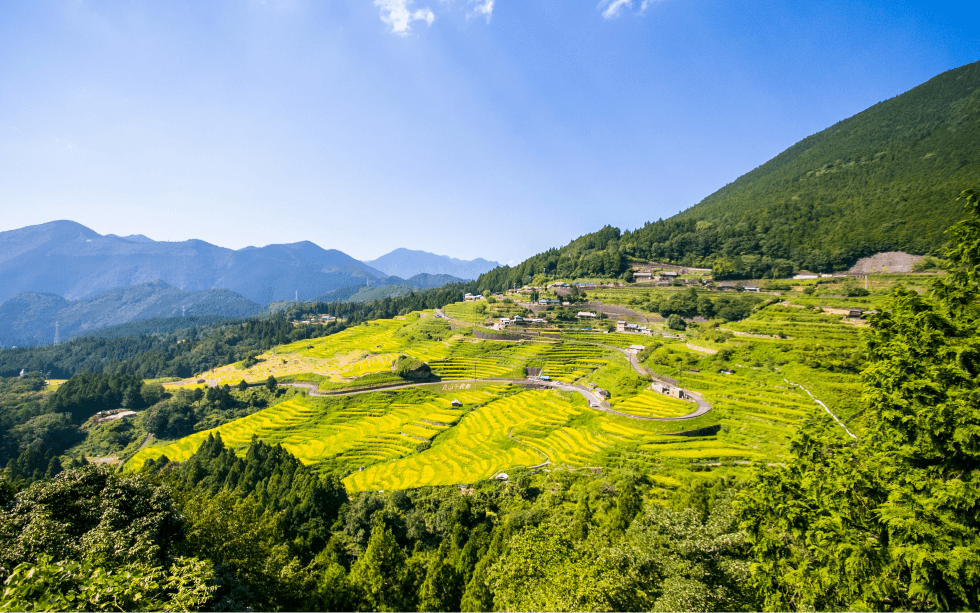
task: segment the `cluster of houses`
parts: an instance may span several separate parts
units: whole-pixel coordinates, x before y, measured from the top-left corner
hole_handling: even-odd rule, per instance
[[[683,389],[659,382],[656,381],[651,384],[651,389],[656,392],[677,399],[685,399],[686,397]]]
[[[616,331],[619,333],[627,333],[649,335],[653,335],[653,330],[647,327],[632,323],[628,323],[622,320],[616,321]]]
[[[512,324],[544,324],[548,323],[546,319],[540,318],[525,318],[521,316],[514,316],[513,318],[501,317],[498,323],[502,326],[506,326]]]
[[[328,314],[321,314],[314,318],[302,320],[294,320],[291,322],[295,325],[303,324],[322,323],[327,323],[338,320],[337,318]]]

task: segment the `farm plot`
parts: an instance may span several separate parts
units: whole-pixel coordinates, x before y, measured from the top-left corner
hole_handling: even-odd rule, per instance
[[[451,342],[417,337],[405,333],[420,319],[422,313],[415,312],[400,318],[368,322],[326,337],[299,341],[278,347],[259,356],[257,364],[244,369],[239,365],[224,366],[206,374],[204,378],[217,380],[219,384],[236,384],[242,379],[255,383],[263,381],[271,375],[277,378],[304,374],[315,375],[314,380],[325,380],[341,383],[360,376],[387,371],[400,353],[425,361],[446,358]]]
[[[192,455],[209,434],[219,434],[230,448],[245,448],[253,435],[271,444],[279,443],[305,463],[314,464],[343,457],[342,464],[349,465],[368,464],[413,453],[417,444],[438,434],[450,426],[431,423],[449,417],[447,424],[458,419],[461,413],[451,406],[451,398],[458,398],[465,404],[477,404],[493,399],[506,390],[503,386],[488,386],[478,390],[456,391],[448,397],[424,391],[409,391],[392,394],[376,393],[359,395],[341,399],[320,399],[307,397],[289,401],[210,430],[197,433],[166,446],[146,448],[131,459],[131,466],[139,467],[147,459],[165,455],[172,460],[183,461]]]
[[[564,342],[549,346],[542,356],[545,360],[544,366],[541,373],[559,381],[570,382],[587,375],[608,364],[609,360],[603,357],[607,351],[602,348],[592,345]]]
[[[694,403],[669,397],[663,394],[650,390],[643,390],[637,395],[623,399],[614,399],[611,404],[613,409],[625,413],[638,416],[662,418],[683,416],[694,412],[697,407]]]
[[[816,405],[801,390],[788,388],[779,376],[753,373],[753,376],[727,375],[711,373],[685,375],[683,385],[701,391],[707,400],[725,417],[720,420],[726,431],[719,438],[728,443],[736,443],[759,454],[775,458],[782,457],[788,448],[789,440],[795,432],[795,428]]]
[[[581,402],[551,391],[537,390],[523,392],[493,401],[466,414],[457,425],[436,439],[430,448],[420,454],[373,466],[357,472],[345,479],[345,485],[352,491],[376,489],[397,489],[407,487],[469,483],[490,477],[496,472],[516,467],[541,464],[547,460],[578,465],[589,464],[595,455],[612,444],[601,437],[566,426],[570,420],[588,410]]]
[[[585,332],[562,332],[562,338],[566,338],[570,340],[591,343],[596,343],[615,347],[625,349],[634,344],[648,344],[652,341],[654,337],[638,334]]]

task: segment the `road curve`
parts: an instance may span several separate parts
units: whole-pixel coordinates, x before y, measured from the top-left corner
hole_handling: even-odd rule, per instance
[[[712,407],[705,400],[695,393],[689,392],[698,404],[698,409],[693,413],[684,416],[660,418],[634,415],[617,411],[611,408],[608,403],[593,391],[584,386],[554,381],[544,381],[521,379],[490,378],[492,379],[469,379],[433,382],[411,383],[349,391],[321,392],[314,383],[299,382],[295,383],[280,383],[280,385],[307,389],[309,395],[319,397],[339,397],[386,391],[391,391],[409,388],[467,383],[498,383],[520,385],[532,387],[557,389],[581,394],[592,408],[631,419],[651,421],[680,421],[695,418],[708,412]]]

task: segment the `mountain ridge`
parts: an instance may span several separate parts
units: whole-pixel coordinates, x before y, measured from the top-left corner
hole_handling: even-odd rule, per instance
[[[61,340],[100,329],[148,319],[177,316],[199,316],[245,317],[260,314],[265,308],[227,289],[216,289],[193,292],[178,289],[160,280],[139,285],[112,289],[84,299],[73,301],[51,293],[22,292],[0,304],[0,346],[16,346],[48,344],[54,340],[56,321]]]
[[[904,93],[874,105],[788,147],[779,154],[672,217],[649,222],[631,232],[608,226],[532,257],[513,267],[500,267],[480,276],[481,285],[498,290],[543,274],[542,278],[607,277],[629,278],[632,261],[652,261],[711,268],[716,279],[783,277],[799,269],[826,272],[848,270],[858,259],[881,252],[902,251],[918,255],[938,254],[946,241],[945,230],[964,216],[963,206],[956,200],[962,190],[976,186],[980,175],[980,61],[942,73]]]
[[[297,292],[308,299],[335,288],[364,283],[364,279],[372,279],[383,285],[386,274],[338,250],[324,249],[309,241],[232,250],[197,239],[177,242],[142,240],[100,234],[76,222],[60,220],[0,233],[0,301],[4,301],[21,292],[51,293],[71,299],[81,299],[118,287],[126,287],[159,280],[190,291],[225,288],[261,304],[295,298]]]
[[[419,250],[413,250],[405,248],[397,248],[388,253],[373,260],[366,261],[365,263],[381,270],[389,275],[409,279],[420,274],[445,274],[462,279],[475,279],[480,275],[498,266],[499,263],[481,258],[466,260]]]

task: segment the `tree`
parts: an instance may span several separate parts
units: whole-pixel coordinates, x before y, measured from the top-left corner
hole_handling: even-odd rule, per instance
[[[0,611],[112,611],[145,610],[178,611],[198,610],[206,604],[215,588],[210,584],[214,576],[210,563],[192,558],[177,558],[170,566],[149,566],[137,564],[106,567],[90,560],[54,562],[51,556],[44,554],[34,563],[23,563],[14,568],[6,581],[0,604]]]
[[[444,539],[439,549],[430,561],[425,579],[420,589],[418,611],[460,611],[460,603],[464,587],[462,574],[452,564],[449,539]]]
[[[585,540],[588,536],[591,529],[592,513],[588,500],[588,494],[583,492],[578,501],[572,520],[570,533],[573,538],[579,541]]]
[[[273,375],[269,375],[268,379],[266,381],[265,385],[267,389],[271,392],[275,391],[278,384],[277,380]]]
[[[373,529],[365,551],[351,568],[350,577],[351,584],[362,592],[370,610],[381,611],[398,611],[411,609],[403,587],[406,556],[399,546],[391,529],[385,524],[381,513],[377,513]]]
[[[862,374],[869,425],[856,443],[823,413],[814,413],[795,436],[786,466],[765,469],[739,499],[755,560],[753,582],[768,609],[861,609],[976,610],[980,605],[980,447],[977,442],[980,431],[980,331],[980,194],[969,190],[963,194],[970,216],[948,230],[957,243],[946,255],[947,276],[937,281],[929,297],[899,287],[872,321],[868,342],[868,364]]]
[[[238,390],[242,392],[246,391],[247,390],[249,386],[247,382],[243,379],[242,379],[237,386]]]
[[[686,330],[687,325],[681,317],[681,316],[675,313],[669,316],[667,321],[667,325],[669,329],[680,331]]]

